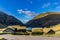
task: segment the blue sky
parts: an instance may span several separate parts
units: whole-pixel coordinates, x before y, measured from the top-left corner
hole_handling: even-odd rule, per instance
[[[60,12],[60,0],[0,0],[0,11],[6,12],[7,14],[12,15],[23,22],[24,23],[25,23],[30,20],[34,17],[41,13],[48,12],[46,11],[53,12]]]

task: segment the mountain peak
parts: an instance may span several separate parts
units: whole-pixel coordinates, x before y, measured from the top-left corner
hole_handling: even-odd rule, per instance
[[[39,15],[35,17],[31,20],[28,22],[27,23],[28,28],[29,26],[32,27],[50,27],[56,25],[60,23],[60,12],[45,12],[47,13],[39,14]]]
[[[60,14],[60,12],[48,12],[44,13],[41,13],[37,16],[33,18],[35,19],[41,18],[52,14]]]
[[[20,21],[14,17],[3,12],[0,12],[0,24],[1,24],[5,26],[6,27],[10,25],[18,25],[23,26],[24,24]],[[1,26],[2,25],[0,25],[0,26]],[[2,28],[3,28],[3,27],[2,26]]]

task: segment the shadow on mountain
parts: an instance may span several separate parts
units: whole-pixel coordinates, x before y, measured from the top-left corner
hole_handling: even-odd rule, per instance
[[[3,27],[6,27],[11,25],[20,25],[21,26],[25,25],[21,21],[14,17],[3,12],[0,12],[0,27],[4,28]],[[2,26],[4,26],[2,27]]]
[[[31,20],[27,23],[26,24],[27,27],[42,27],[42,28],[46,27],[50,28],[48,27],[54,26],[60,23],[60,14],[50,14],[50,15],[40,18]]]

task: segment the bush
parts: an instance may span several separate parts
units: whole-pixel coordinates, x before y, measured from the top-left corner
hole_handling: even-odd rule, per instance
[[[6,40],[8,39],[2,38],[0,40]]]

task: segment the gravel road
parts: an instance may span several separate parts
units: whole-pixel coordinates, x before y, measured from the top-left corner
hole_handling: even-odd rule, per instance
[[[60,40],[60,37],[50,37],[38,36],[27,36],[15,35],[0,35],[0,37],[2,37],[8,40]]]

